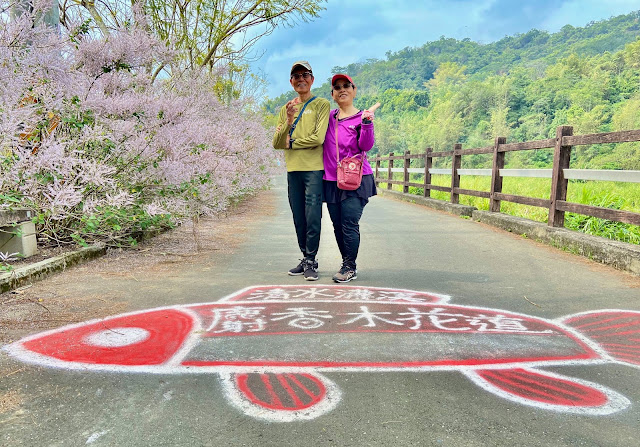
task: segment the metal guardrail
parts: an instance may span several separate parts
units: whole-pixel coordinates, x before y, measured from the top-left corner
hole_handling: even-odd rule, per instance
[[[604,170],[572,169],[563,169],[565,179],[576,180],[588,180],[617,182],[640,183],[640,171]],[[552,169],[500,169],[499,174],[503,177],[552,178]],[[492,169],[458,169],[459,175],[482,176],[492,176]],[[451,175],[451,168],[437,168],[429,170],[431,174],[442,175]],[[408,168],[408,173],[424,174],[424,168]],[[397,173],[404,172],[404,168],[392,168],[392,172]]]

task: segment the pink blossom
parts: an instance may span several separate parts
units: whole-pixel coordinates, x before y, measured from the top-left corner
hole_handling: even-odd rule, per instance
[[[267,130],[260,125],[261,119],[253,115],[242,103],[222,104],[211,88],[217,74],[192,76],[188,71],[179,78],[152,83],[146,66],[153,61],[168,60],[174,55],[167,48],[140,29],[116,31],[106,40],[85,35],[77,44],[42,27],[33,28],[27,17],[8,22],[0,17],[0,142],[0,193],[22,197],[22,204],[42,213],[43,225],[58,241],[69,237],[69,227],[83,215],[100,213],[108,207],[143,211],[149,216],[170,214],[176,221],[225,209],[230,199],[261,188],[267,184],[275,159]]]
[[[148,215],[153,216],[158,215],[169,214],[164,207],[163,207],[156,203],[151,203],[144,206],[145,211]]]
[[[130,194],[124,191],[119,191],[114,194],[108,193],[106,194],[105,203],[106,205],[117,208],[121,208],[130,205],[134,203],[134,197]]]

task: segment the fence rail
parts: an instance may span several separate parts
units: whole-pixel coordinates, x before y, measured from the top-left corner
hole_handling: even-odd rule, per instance
[[[574,136],[572,126],[561,126],[557,128],[556,138],[517,143],[506,143],[506,137],[497,137],[493,146],[463,150],[460,144],[455,144],[452,151],[435,152],[429,147],[424,154],[413,154],[409,152],[399,155],[391,153],[387,156],[378,156],[374,158],[376,183],[386,183],[388,190],[394,185],[402,185],[404,193],[408,193],[409,187],[423,187],[425,197],[429,197],[432,190],[450,193],[450,203],[459,203],[459,195],[468,195],[489,199],[491,212],[500,212],[501,202],[503,201],[548,208],[548,226],[564,227],[564,212],[569,212],[637,225],[640,225],[640,213],[567,202],[568,180],[589,180],[640,183],[640,171],[595,170],[569,169],[572,146],[582,145],[618,143],[640,141],[640,130],[578,135]],[[547,178],[551,180],[551,193],[549,199],[543,199],[502,193],[502,177],[530,177]],[[552,169],[504,169],[506,152],[554,148],[553,165]],[[461,169],[461,160],[464,155],[493,154],[492,169]],[[491,176],[490,191],[479,191],[460,188],[460,175],[481,176]],[[432,168],[434,158],[452,157],[451,169]],[[432,185],[432,175],[451,175],[451,186]],[[410,173],[424,174],[423,182],[419,183],[410,181]],[[424,160],[424,168],[410,168],[411,160]],[[393,173],[403,173],[403,180],[393,180]],[[393,167],[396,161],[403,161],[403,167]],[[384,168],[380,165],[384,160],[389,164]],[[386,171],[386,178],[382,176]]]

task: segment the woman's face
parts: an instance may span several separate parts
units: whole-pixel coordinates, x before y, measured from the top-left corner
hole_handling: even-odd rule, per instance
[[[340,106],[351,105],[356,96],[356,87],[351,84],[348,80],[344,79],[338,79],[332,87],[332,97],[336,103]]]

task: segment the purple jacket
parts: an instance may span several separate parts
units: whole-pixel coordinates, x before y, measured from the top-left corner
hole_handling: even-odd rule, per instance
[[[373,146],[375,142],[374,127],[373,123],[365,124],[362,123],[362,111],[350,117],[339,120],[336,120],[338,109],[330,110],[328,127],[325,139],[323,144],[324,180],[333,181],[337,181],[337,167],[335,137],[335,127],[337,122],[338,128],[338,135],[340,160],[346,157],[369,151]],[[372,174],[372,169],[366,157],[363,166],[363,175]],[[360,128],[358,140],[358,127]]]

